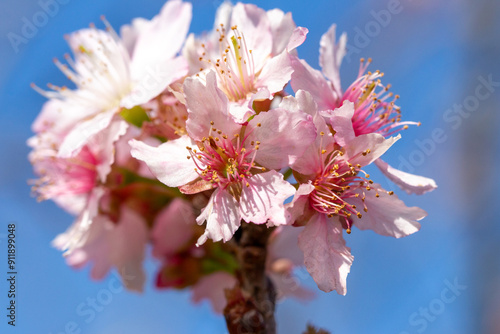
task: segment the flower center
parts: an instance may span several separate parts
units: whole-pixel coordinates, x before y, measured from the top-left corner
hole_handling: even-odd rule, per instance
[[[67,65],[54,58],[54,63],[64,75],[76,85],[77,89],[73,90],[65,86],[61,87],[48,83],[49,92],[31,84],[32,88],[42,95],[50,99],[70,100],[78,105],[94,109],[107,110],[119,106],[120,100],[131,91],[129,66],[130,60],[128,52],[117,34],[103,16],[102,19],[106,27],[106,31],[98,30],[92,23],[88,30],[81,31],[74,33],[69,42],[74,54],[74,60],[67,53],[65,57]]]
[[[326,158],[322,159],[322,164],[320,173],[312,183],[315,188],[310,195],[310,203],[313,209],[329,217],[340,216],[347,233],[351,233],[352,219],[352,214],[362,219],[362,215],[355,205],[348,203],[348,199],[361,197],[364,212],[369,211],[365,204],[365,191],[376,191],[375,197],[379,197],[378,190],[371,187],[374,181],[370,180],[370,175],[365,173],[359,164],[354,165],[344,158],[344,154],[340,149],[335,149],[329,152],[324,149],[320,149],[320,153],[323,157],[326,153]],[[359,154],[365,155],[370,154],[369,149]],[[323,131],[319,135],[324,136]]]
[[[248,49],[243,33],[238,30],[236,26],[231,27],[231,30],[228,34],[223,24],[220,24],[220,28],[215,30],[219,33],[219,52],[220,56],[216,59],[205,59],[206,51],[199,58],[200,61],[207,62],[217,74],[219,84],[221,88],[226,94],[231,101],[236,102],[247,98],[248,95],[256,92],[255,83],[255,78],[259,75],[255,72],[255,68],[251,49]],[[204,43],[201,47],[205,48]]]
[[[376,72],[366,72],[368,66],[371,62],[371,58],[366,62],[362,57],[358,77],[354,83],[348,88],[339,102],[340,107],[345,100],[352,101],[355,105],[355,111],[352,120],[354,129],[356,136],[371,133],[379,133],[387,137],[403,129],[407,129],[409,125],[420,125],[420,123],[414,122],[401,122],[401,114],[400,107],[396,106],[395,102],[400,96],[388,91],[392,85],[383,86],[380,79],[384,74],[377,70]]]
[[[75,195],[88,193],[94,188],[97,178],[96,166],[97,162],[94,156],[87,147],[84,147],[75,158],[58,158],[55,151],[51,154],[44,150],[42,154],[38,154],[35,152],[31,158],[31,162],[36,168],[40,178],[35,181],[32,189],[34,193],[38,195],[38,200],[44,200],[66,195]]]
[[[256,166],[254,160],[260,144],[259,140],[248,143],[250,148],[246,148],[244,144],[248,134],[240,141],[240,134],[235,134],[233,139],[230,138],[219,130],[213,127],[213,122],[211,122],[211,129],[208,137],[204,137],[198,144],[198,149],[187,147],[190,154],[187,159],[192,158],[196,166],[196,169],[201,179],[211,183],[216,187],[229,188],[235,198],[239,199],[243,185],[249,186],[247,179],[253,175],[252,170],[266,171],[264,167]]]

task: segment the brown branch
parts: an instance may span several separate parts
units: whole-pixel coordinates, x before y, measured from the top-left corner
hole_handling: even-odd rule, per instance
[[[240,265],[240,272],[238,276],[238,283],[232,290],[226,291],[227,305],[224,312],[228,329],[230,334],[276,334],[276,326],[274,316],[276,293],[273,284],[265,274],[267,251],[267,243],[270,235],[273,229],[263,225],[242,223],[240,236],[237,240],[237,258]]]
[[[327,331],[322,329],[318,329],[313,326],[314,325],[308,324],[305,332],[302,333],[305,334],[331,334]]]

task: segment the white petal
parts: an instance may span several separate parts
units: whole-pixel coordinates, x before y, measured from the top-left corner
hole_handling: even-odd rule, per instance
[[[149,68],[155,69],[158,64],[158,66],[168,61],[178,53],[184,41],[188,31],[191,20],[191,3],[175,0],[171,0],[166,2],[159,14],[155,17],[142,28],[138,34],[132,57],[131,69],[133,78],[140,78],[144,77],[144,72]]]
[[[117,111],[115,108],[98,114],[88,120],[81,122],[72,129],[64,139],[61,145],[58,153],[59,157],[66,158],[73,156],[95,135],[108,127],[110,123]]]
[[[222,240],[225,242],[230,240],[240,225],[241,217],[238,203],[226,190],[217,189],[212,195],[207,205],[197,219],[197,223],[201,225],[206,220],[207,223],[205,233],[197,240],[197,246],[199,246],[206,242],[208,238],[212,239],[214,242]]]
[[[186,184],[196,179],[199,176],[195,169],[196,167],[192,159],[188,159],[189,153],[186,147],[195,145],[187,135],[174,140],[166,142],[157,147],[150,146],[140,141],[132,140],[129,143],[132,148],[131,155],[135,158],[145,162],[148,166],[153,174],[163,183],[171,187],[178,187]]]
[[[122,99],[120,105],[123,107],[130,109],[136,106],[147,103],[165,90],[173,82],[185,76],[188,72],[188,62],[182,57],[176,57],[178,58],[169,59],[159,63],[158,64],[152,63],[142,68],[140,73],[135,73],[131,92]]]
[[[119,138],[125,134],[128,128],[128,124],[119,117],[115,117],[106,129],[93,136],[89,141],[87,145],[94,155],[98,162],[96,169],[102,183],[105,182],[108,175],[111,170],[111,166],[115,160],[115,151],[116,147],[115,144],[119,139]]]

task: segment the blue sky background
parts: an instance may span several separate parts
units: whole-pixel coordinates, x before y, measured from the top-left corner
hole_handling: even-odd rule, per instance
[[[318,49],[320,37],[333,22],[348,35],[353,57],[344,61],[341,71],[343,86],[347,87],[357,75],[360,57],[373,57],[371,69],[385,72],[384,83],[391,83],[393,92],[399,94],[404,119],[421,121],[423,126],[402,132],[403,137],[384,159],[397,167],[407,160],[416,173],[435,178],[439,186],[437,190],[422,197],[405,195],[373,170],[372,177],[388,189],[395,190],[406,203],[424,208],[430,215],[423,220],[421,231],[407,238],[396,240],[357,230],[345,238],[355,258],[348,280],[348,296],[320,292],[309,277],[303,276],[303,283],[317,291],[317,299],[307,303],[290,300],[280,303],[277,308],[278,333],[301,333],[308,322],[336,333],[500,333],[500,327],[492,327],[492,320],[500,311],[498,244],[500,229],[495,222],[498,197],[495,192],[500,183],[492,168],[498,161],[498,116],[499,94],[496,90],[472,112],[460,117],[461,124],[455,128],[445,117],[448,109],[474,95],[480,76],[500,81],[498,7],[485,1],[400,0],[400,12],[392,14],[386,25],[378,22],[373,14],[390,8],[392,1],[286,1],[271,0],[253,2],[266,9],[278,8],[292,12],[296,23],[309,29],[308,39],[299,49],[299,55],[318,68]],[[0,160],[0,332],[15,332],[6,323],[6,232],[8,222],[17,223],[18,261],[17,333],[153,333],[226,333],[224,319],[212,313],[208,304],[192,305],[187,292],[157,291],[153,286],[154,260],[148,259],[149,284],[143,295],[116,290],[117,278],[112,274],[102,282],[90,281],[87,270],[75,271],[66,266],[61,254],[50,246],[50,241],[72,223],[72,218],[50,202],[40,204],[31,196],[27,180],[33,177],[25,142],[31,135],[30,126],[45,100],[29,88],[29,83],[62,82],[63,78],[51,61],[69,51],[62,35],[87,26],[104,14],[116,29],[138,16],[152,18],[164,4],[161,0],[142,1],[123,0],[87,1],[67,0],[38,32],[15,52],[7,37],[9,32],[20,34],[25,18],[30,20],[43,9],[38,1],[22,0],[1,0],[0,5]],[[197,33],[211,28],[216,8],[221,1],[194,0],[191,31]],[[455,280],[465,287],[452,303],[443,303],[442,291]],[[89,310],[87,303],[94,299],[107,297],[110,301],[94,314],[81,316],[77,310]],[[442,128],[443,140],[432,140],[432,132]],[[432,311],[427,319],[419,313],[427,308]]]

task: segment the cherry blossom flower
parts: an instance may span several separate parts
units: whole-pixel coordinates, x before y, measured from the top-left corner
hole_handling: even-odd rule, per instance
[[[311,94],[303,91],[297,91],[296,98],[286,97],[281,105],[291,105],[298,104],[304,110],[314,114],[314,121],[318,131],[318,136],[306,155],[298,159],[291,167],[297,171],[296,177],[300,185],[290,207],[293,221],[305,227],[299,238],[299,246],[304,253],[306,267],[322,291],[336,290],[339,294],[346,294],[346,280],[353,258],[342,236],[343,229],[350,233],[353,225],[361,229],[371,229],[380,234],[399,238],[416,232],[420,227],[419,220],[426,216],[425,210],[415,207],[409,208],[391,192],[387,192],[379,184],[374,184],[362,168],[376,160],[396,142],[401,136],[386,138],[377,133],[373,133],[355,136],[353,129],[345,126],[352,118],[354,111],[354,103],[347,101],[335,113],[337,121],[333,127],[333,135],[323,117],[316,112],[317,107]],[[339,142],[344,144],[339,147]]]
[[[230,112],[240,123],[245,122],[254,112],[252,108],[253,101],[271,99],[274,94],[282,90],[289,81],[293,72],[289,52],[304,42],[307,33],[307,29],[295,26],[290,13],[284,14],[281,10],[275,9],[267,12],[255,5],[238,3],[234,7],[229,3],[223,3],[219,9],[216,18],[213,31],[207,37],[197,40],[191,34],[187,41],[184,54],[190,62],[191,73],[203,72],[196,74],[203,78],[210,69],[215,71],[219,88],[226,94],[231,102]]]
[[[196,193],[204,190],[215,189],[207,205],[196,220],[200,224],[207,220],[206,232],[198,239],[198,244],[203,244],[207,239],[228,241],[240,225],[241,219],[258,224],[264,224],[269,220],[271,225],[282,225],[286,223],[286,217],[283,202],[295,192],[294,187],[284,180],[282,175],[274,170],[290,165],[300,156],[315,137],[315,130],[310,118],[304,113],[298,111],[293,113],[278,108],[255,116],[247,125],[243,126],[234,121],[229,112],[229,102],[226,96],[217,86],[215,73],[211,72],[207,75],[205,83],[196,77],[186,79],[184,86],[189,114],[186,129],[188,135],[161,145],[155,148],[138,141],[131,141],[132,156],[147,163],[153,174],[162,182],[171,187],[179,187],[184,193]]]
[[[115,222],[107,215],[100,213],[102,203],[107,201],[109,196],[108,177],[115,160],[116,143],[127,131],[127,123],[116,115],[107,128],[91,137],[75,156],[65,158],[58,155],[60,139],[64,137],[65,127],[43,122],[35,122],[34,129],[38,134],[28,141],[33,148],[30,158],[36,172],[41,176],[36,182],[34,188],[40,199],[51,199],[70,212],[77,215],[76,221],[66,232],[59,235],[52,243],[55,247],[65,252],[67,263],[76,268],[83,267],[86,263],[93,262],[91,276],[95,279],[102,279],[112,266],[116,267],[122,276],[125,286],[133,290],[141,290],[145,279],[142,269],[142,263],[147,236],[147,228],[142,216],[122,205],[119,222]],[[58,102],[48,102],[46,116],[54,112]],[[44,117],[46,121],[51,117]]]
[[[34,150],[30,153],[29,158],[34,167],[35,171],[40,177],[35,183],[33,189],[38,196],[39,200],[51,199],[70,212],[76,214],[81,212],[90,198],[99,197],[91,195],[93,191],[105,182],[114,161],[114,143],[125,133],[127,126],[125,122],[115,117],[106,131],[92,137],[84,147],[74,157],[63,158],[58,155],[60,141],[62,137],[56,127],[50,127],[51,130],[42,131],[27,142]],[[38,129],[35,122],[35,129]]]
[[[46,91],[33,84],[33,89],[48,98],[32,126],[35,135],[27,143],[32,149],[29,158],[38,177],[32,190],[40,200],[51,199],[76,217],[72,225],[52,241],[53,246],[64,252],[67,264],[76,269],[88,266],[93,279],[103,279],[112,269],[117,270],[128,290],[142,291],[146,278],[143,265],[148,243],[159,266],[156,276],[156,288],[190,289],[193,302],[209,301],[216,312],[224,312],[229,323],[236,324],[250,313],[240,316],[241,301],[245,312],[261,312],[267,326],[274,328],[273,310],[262,312],[261,304],[290,296],[305,300],[313,296],[295,277],[303,264],[321,290],[346,295],[347,279],[354,258],[343,236],[355,230],[372,230],[381,235],[402,238],[418,231],[426,211],[410,206],[372,180],[365,167],[375,163],[382,173],[408,193],[422,194],[437,187],[434,180],[399,171],[380,159],[401,137],[400,131],[418,123],[403,121],[395,97],[382,82],[383,73],[367,71],[370,61],[361,60],[358,76],[344,92],[338,70],[346,53],[346,34],[337,39],[335,24],[320,38],[320,72],[298,58],[296,48],[305,41],[308,30],[295,24],[291,14],[275,9],[267,11],[252,4],[224,2],[218,9],[212,31],[198,37],[187,35],[191,17],[191,4],[180,0],[169,0],[152,20],[137,18],[116,32],[103,16],[104,30],[93,25],[66,36],[73,55],[65,55],[65,61],[53,60],[58,69],[74,84],[74,88],[49,84]],[[284,87],[290,82],[296,96],[289,96]],[[259,260],[252,255],[259,249]]]
[[[409,125],[419,125],[419,123],[406,121],[401,121],[401,115],[400,108],[394,104],[399,96],[394,96],[392,92],[388,92],[390,85],[384,86],[380,79],[384,74],[380,72],[366,72],[371,59],[366,62],[362,59],[357,79],[350,85],[346,91],[342,93],[339,71],[342,60],[346,52],[347,35],[343,33],[337,43],[335,33],[337,25],[332,25],[328,31],[322,36],[320,44],[320,64],[322,68],[322,72],[315,70],[303,60],[295,59],[293,63],[294,71],[291,81],[294,91],[301,89],[309,91],[314,98],[320,111],[325,111],[325,117],[330,118],[333,110],[342,106],[345,101],[354,102],[354,112],[352,118],[352,127],[356,136],[373,133],[378,133],[386,137],[390,136],[403,129],[407,129]],[[376,164],[387,177],[408,193],[422,194],[438,187],[432,179],[403,172],[389,166],[384,161],[378,161]]]
[[[74,55],[74,60],[66,54],[67,65],[55,60],[56,65],[76,86],[76,90],[49,84],[49,91],[42,90],[33,84],[34,89],[51,100],[59,100],[66,103],[64,110],[72,122],[71,129],[62,142],[59,152],[60,157],[68,157],[73,155],[84,146],[90,137],[108,127],[113,117],[124,108],[128,109],[145,103],[157,96],[171,83],[187,74],[187,62],[177,54],[184,41],[191,19],[191,4],[175,0],[171,0],[166,3],[159,14],[151,20],[135,20],[132,26],[125,27],[122,31],[124,37],[120,38],[107,21],[103,18],[107,31],[99,30],[93,24],[89,28],[78,31],[66,37]]]

